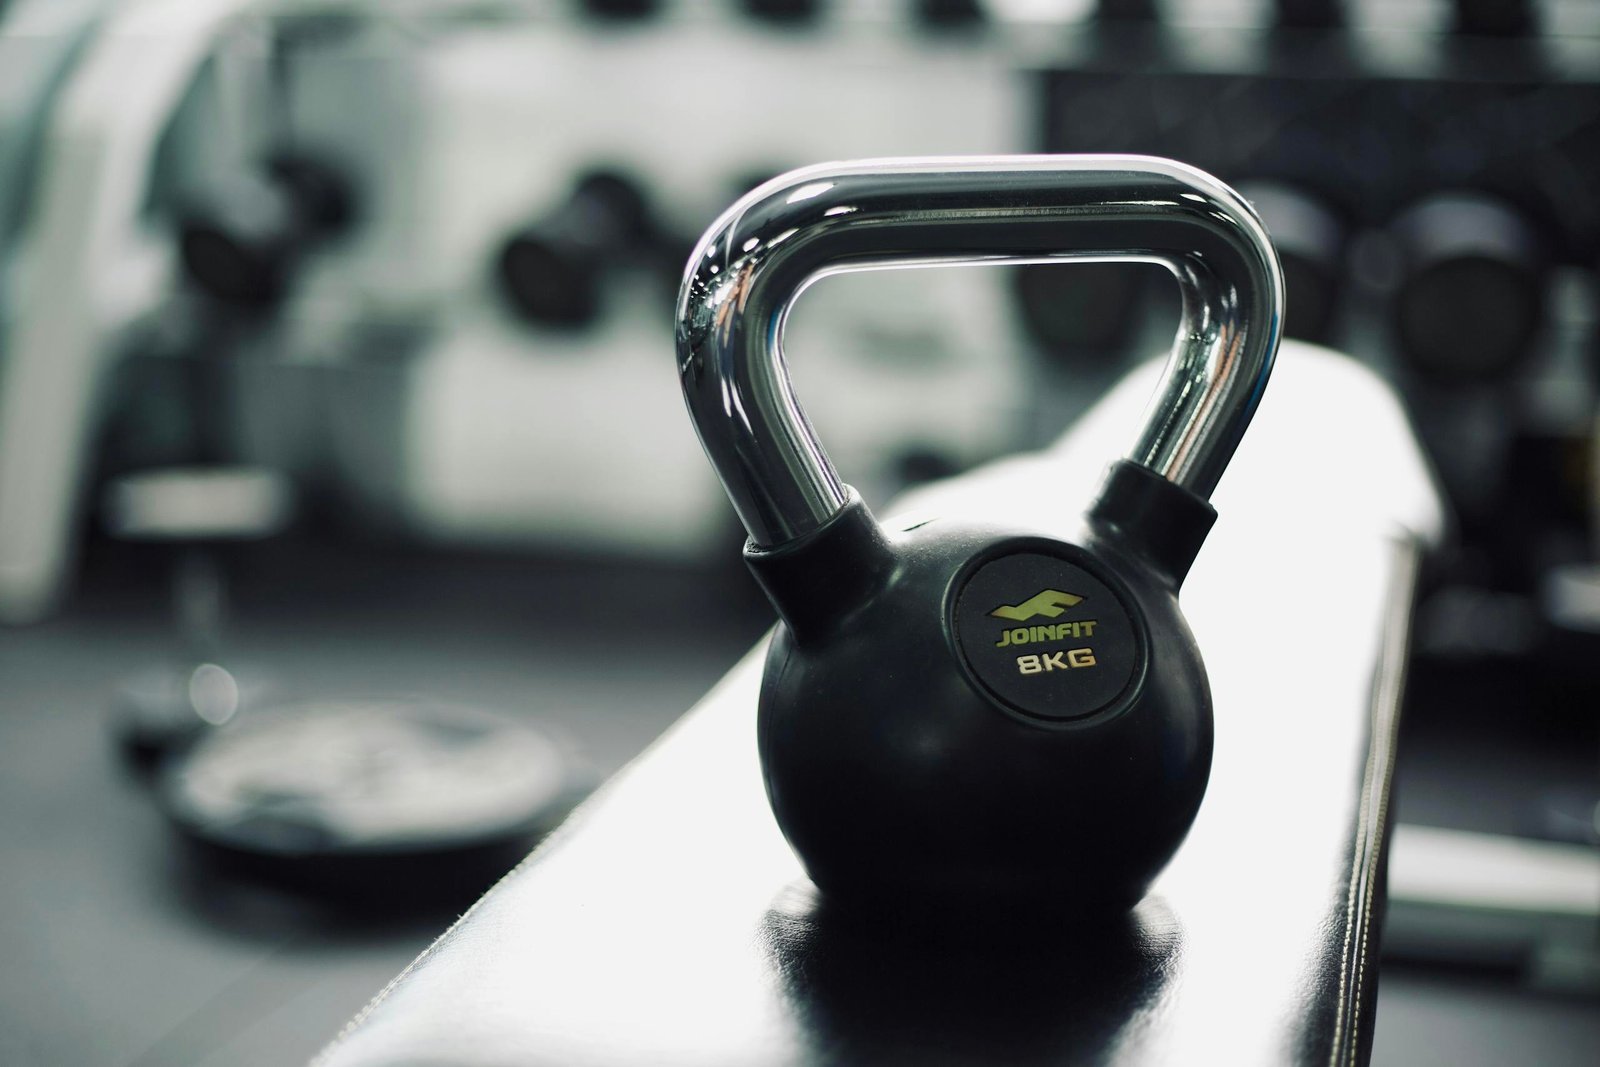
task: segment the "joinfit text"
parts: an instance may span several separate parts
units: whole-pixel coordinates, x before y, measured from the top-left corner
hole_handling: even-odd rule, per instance
[[[1098,620],[1084,620],[1052,625],[1040,625],[1010,629],[1003,632],[995,647],[1000,648],[1049,641],[1093,637]]]

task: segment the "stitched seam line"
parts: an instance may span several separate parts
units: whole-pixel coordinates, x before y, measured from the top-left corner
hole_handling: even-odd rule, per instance
[[[1389,800],[1409,644],[1412,602],[1416,583],[1421,546],[1411,539],[1395,544],[1396,572],[1387,607],[1381,653],[1375,676],[1368,755],[1363,771],[1362,792],[1353,847],[1355,861],[1347,894],[1345,939],[1342,946],[1335,1037],[1329,1060],[1330,1065],[1358,1063],[1360,1051],[1360,1009],[1365,983],[1373,913],[1377,897],[1377,873],[1386,835]]]
[[[1371,826],[1371,850],[1368,868],[1366,902],[1362,928],[1360,961],[1355,984],[1353,1003],[1360,1006],[1365,985],[1373,913],[1378,897],[1377,878],[1389,826],[1388,816],[1396,758],[1401,707],[1408,670],[1412,608],[1419,567],[1420,546],[1413,543],[1397,545],[1395,552],[1404,592],[1391,602],[1386,628],[1392,635],[1382,664],[1376,710],[1387,719],[1382,725],[1383,741],[1382,780],[1375,795],[1377,811]],[[1355,1064],[1359,1055],[1361,1014],[1358,1009],[1353,1016],[1352,1036],[1349,1062]]]

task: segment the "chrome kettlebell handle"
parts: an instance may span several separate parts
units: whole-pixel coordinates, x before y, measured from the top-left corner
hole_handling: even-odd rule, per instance
[[[691,255],[678,300],[676,342],[680,376],[695,429],[755,545],[776,548],[822,527],[851,499],[795,398],[781,349],[789,308],[808,285],[827,274],[897,267],[1107,261],[1160,263],[1174,273],[1182,293],[1182,317],[1171,358],[1129,459],[1203,498],[1210,496],[1257,407],[1277,350],[1283,312],[1283,281],[1277,255],[1257,215],[1237,193],[1198,169],[1152,156],[1062,155],[886,159],[824,164],[789,172],[748,193],[712,225]]]

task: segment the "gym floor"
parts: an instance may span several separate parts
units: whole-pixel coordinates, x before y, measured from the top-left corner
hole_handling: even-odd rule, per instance
[[[158,556],[137,554],[98,562],[84,595],[56,622],[0,632],[0,900],[9,917],[0,932],[0,1062],[15,1067],[274,1066],[303,1063],[453,918],[462,900],[418,913],[329,907],[211,870],[176,839],[111,745],[107,722],[116,684],[173,654]],[[599,776],[615,771],[693,703],[765,626],[764,612],[737,575],[589,564],[425,557],[366,550],[329,557],[254,557],[237,585],[229,664],[288,696],[418,695],[488,708],[537,721],[571,745]],[[1381,1066],[1600,1063],[1600,1016],[1591,1003],[1538,997],[1494,976],[1385,968],[1372,1062]],[[600,624],[598,603],[625,594],[637,608],[627,634]]]

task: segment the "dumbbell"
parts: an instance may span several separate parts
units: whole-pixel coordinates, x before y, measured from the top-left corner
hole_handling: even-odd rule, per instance
[[[1285,336],[1325,343],[1330,339],[1342,293],[1348,228],[1338,213],[1315,194],[1287,183],[1263,180],[1239,183],[1238,191],[1247,198],[1264,222],[1277,248],[1285,279],[1286,313]]]
[[[795,27],[815,23],[821,18],[825,7],[825,0],[740,0],[740,5],[748,16],[754,19],[776,25]]]
[[[1045,358],[1071,366],[1081,366],[1090,361],[1109,363],[1122,357],[1132,342],[1146,293],[1144,282],[1146,273],[1142,266],[1124,263],[1094,263],[1066,273],[1049,264],[1028,264],[1014,270],[1011,281],[1021,320],[1031,340]]]
[[[591,17],[601,20],[620,22],[639,21],[654,17],[660,13],[661,0],[583,0],[582,7],[585,13]]]
[[[1207,500],[1259,403],[1278,344],[1284,297],[1278,260],[1259,218],[1235,192],[1201,172],[1174,162],[1128,155],[863,161],[800,169],[741,198],[702,238],[685,272],[676,337],[681,382],[694,427],[749,535],[744,558],[782,620],[769,643],[756,723],[763,777],[777,823],[824,897],[847,910],[954,912],[1033,906],[1065,922],[1133,905],[1176,850],[1197,812],[1209,774],[1214,727],[1201,654],[1178,606],[1178,591],[1216,516]],[[1166,265],[1183,291],[1185,321],[1157,398],[1129,457],[1112,463],[1075,541],[1020,529],[935,519],[888,530],[838,476],[797,403],[782,357],[782,328],[795,298],[816,277],[841,270],[1042,260],[1133,259]]]
[[[917,0],[913,10],[913,16],[916,22],[927,30],[936,32],[966,30],[983,25],[987,19],[986,7],[978,0]]]
[[[594,169],[578,177],[567,200],[543,218],[513,234],[501,247],[496,263],[499,286],[509,306],[524,322],[545,327],[577,329],[593,325],[602,314],[604,280],[617,262],[647,257],[660,241],[649,202],[640,184],[627,175],[612,169]]]
[[[261,311],[272,307],[286,294],[296,264],[316,245],[345,231],[354,219],[354,193],[345,179],[334,168],[304,155],[280,154],[269,159],[258,172],[242,174],[185,206],[179,217],[180,258],[191,281],[212,298],[237,308]]]
[[[1097,0],[1094,12],[1095,20],[1102,23],[1145,23],[1158,21],[1161,16],[1161,6],[1158,0]]]
[[[1275,0],[1276,13],[1275,24],[1277,28],[1288,30],[1317,29],[1335,29],[1344,25],[1346,21],[1343,0]]]
[[[1544,319],[1547,266],[1537,232],[1514,209],[1489,195],[1469,192],[1431,195],[1401,213],[1389,227],[1402,255],[1404,276],[1393,298],[1393,326],[1400,351],[1410,367],[1425,379],[1443,384],[1466,385],[1500,379],[1513,371],[1529,353]]]
[[[1532,0],[1455,0],[1452,29],[1456,34],[1502,37],[1512,37],[1532,34],[1538,28],[1535,6]]]

